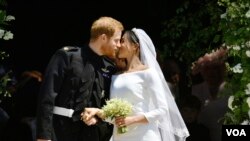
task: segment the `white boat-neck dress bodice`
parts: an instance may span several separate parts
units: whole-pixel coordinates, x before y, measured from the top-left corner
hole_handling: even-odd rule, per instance
[[[157,103],[159,99],[162,99],[162,97],[158,97],[157,94],[158,91],[161,91],[161,86],[157,86],[159,82],[155,82],[155,76],[157,72],[154,70],[149,68],[144,70],[116,75],[112,75],[112,80],[110,92],[111,92],[110,97],[113,98],[121,98],[126,100],[130,102],[133,106],[133,110],[132,115],[142,114],[146,117],[149,122],[148,124],[134,124],[128,126],[128,132],[121,134],[117,134],[117,127],[114,125],[113,135],[111,139],[113,141],[161,141],[160,132],[158,126],[158,119],[163,117],[160,115],[164,115],[167,109],[167,105]],[[150,108],[149,104],[153,104],[155,108],[154,109]]]

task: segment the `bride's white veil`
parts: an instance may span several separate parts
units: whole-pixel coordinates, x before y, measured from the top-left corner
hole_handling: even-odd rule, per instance
[[[163,93],[168,106],[168,111],[165,116],[162,116],[162,118],[159,122],[159,127],[163,141],[185,141],[185,140],[189,135],[189,133],[181,115],[177,106],[174,99],[173,95],[172,95],[165,79],[162,71],[157,61],[156,57],[156,53],[154,45],[150,37],[146,34],[144,30],[136,28],[131,29],[135,33],[139,40],[140,48],[140,55],[142,63],[150,68],[154,68],[158,73],[159,77],[158,76],[159,80],[157,81],[161,82],[164,87],[164,91]]]

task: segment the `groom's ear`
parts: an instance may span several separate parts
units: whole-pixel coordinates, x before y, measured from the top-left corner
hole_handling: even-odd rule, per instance
[[[107,40],[107,35],[106,34],[102,34],[101,36],[100,34],[100,39],[103,41]]]

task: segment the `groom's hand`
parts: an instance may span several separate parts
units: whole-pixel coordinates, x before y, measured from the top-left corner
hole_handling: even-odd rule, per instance
[[[84,112],[81,113],[81,120],[86,124],[90,126],[91,125],[93,125],[97,123],[98,121],[98,119],[94,116],[97,114],[98,110],[98,108],[86,108],[85,107]]]
[[[97,116],[97,113],[101,110],[97,108],[85,108],[83,112],[81,114],[81,118],[84,120],[89,120],[89,118],[91,118],[95,116],[96,114]]]
[[[96,117],[92,117],[92,118],[87,119],[89,120],[84,120],[84,123],[89,126],[94,125],[98,122],[98,119]]]

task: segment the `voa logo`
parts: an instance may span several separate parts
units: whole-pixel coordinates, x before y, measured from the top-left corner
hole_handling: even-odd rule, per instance
[[[246,136],[246,133],[244,129],[226,129],[227,135],[230,136]]]

